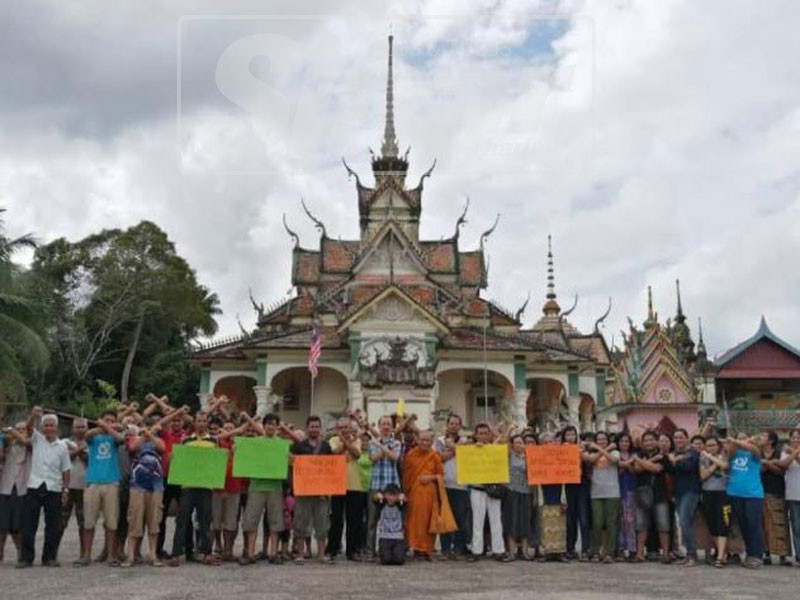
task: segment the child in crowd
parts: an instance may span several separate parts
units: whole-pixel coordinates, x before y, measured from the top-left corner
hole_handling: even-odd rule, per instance
[[[405,565],[406,547],[404,539],[404,512],[403,507],[404,497],[400,489],[396,484],[391,483],[386,486],[384,490],[376,495],[376,501],[384,506],[380,509],[377,528],[378,536],[379,560],[382,565]]]

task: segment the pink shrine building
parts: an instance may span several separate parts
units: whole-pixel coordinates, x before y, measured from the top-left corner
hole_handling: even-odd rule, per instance
[[[681,303],[679,281],[677,285],[677,310],[673,323],[669,318],[665,324],[659,323],[657,313],[653,312],[652,291],[648,286],[648,317],[639,328],[629,318],[629,331],[622,333],[624,348],[612,350],[613,374],[606,397],[608,404],[596,414],[598,422],[605,421],[610,430],[630,430],[642,426],[658,426],[659,430],[671,433],[680,426],[690,432],[695,430],[705,414],[716,412],[713,364],[708,359],[700,327],[696,351]]]

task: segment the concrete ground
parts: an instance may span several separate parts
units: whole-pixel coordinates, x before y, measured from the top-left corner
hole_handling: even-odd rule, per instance
[[[24,598],[28,600],[75,600],[111,598],[129,600],[263,599],[328,598],[414,600],[421,598],[514,600],[534,597],[538,600],[591,600],[605,598],[620,600],[675,598],[685,600],[734,597],[738,600],[782,599],[795,597],[800,583],[800,568],[771,566],[755,571],[733,566],[722,570],[701,566],[691,569],[654,563],[638,564],[537,563],[519,562],[507,564],[487,560],[477,563],[456,562],[411,563],[401,567],[384,567],[369,563],[351,563],[343,560],[332,565],[314,564],[273,566],[263,562],[247,567],[230,564],[215,568],[193,564],[174,568],[134,567],[126,570],[97,564],[87,568],[72,568],[71,563],[77,556],[77,537],[73,526],[66,534],[59,554],[63,566],[55,570],[40,567],[18,570],[14,568],[15,551],[8,543],[5,562],[0,565],[0,598]],[[42,549],[39,539],[37,553]]]

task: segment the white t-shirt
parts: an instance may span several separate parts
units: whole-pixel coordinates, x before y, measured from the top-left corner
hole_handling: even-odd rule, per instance
[[[786,470],[784,475],[785,481],[785,500],[800,501],[800,466],[796,460],[793,460],[792,462]],[[788,457],[789,453],[783,452],[781,459]]]
[[[48,492],[62,492],[62,473],[70,470],[71,466],[67,445],[64,440],[57,439],[51,442],[46,439],[39,431],[34,430],[31,438],[32,450],[31,470],[28,481],[28,488],[37,489],[44,483]]]

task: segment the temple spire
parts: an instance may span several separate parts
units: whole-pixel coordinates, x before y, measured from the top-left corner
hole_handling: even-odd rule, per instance
[[[653,302],[652,289],[649,284],[647,287],[647,306],[648,308],[647,319],[644,324],[645,328],[650,328],[656,325],[656,316],[653,309]]]
[[[548,235],[547,272],[547,288],[546,301],[543,307],[543,313],[546,315],[552,315],[557,316],[560,312],[560,307],[556,300],[557,296],[555,291],[554,274],[554,265],[552,249],[552,240],[550,235]]]
[[[676,279],[677,301],[677,307],[676,322],[681,324],[685,322],[686,318],[683,312],[682,306],[680,286],[680,282],[679,279]]]
[[[702,355],[706,356],[706,349],[703,336],[702,323],[702,319],[698,316],[698,339],[697,352],[698,356]]]
[[[384,137],[381,149],[381,154],[383,158],[397,158],[399,153],[396,137],[394,124],[393,101],[393,35],[390,34],[388,38],[389,47],[388,56],[388,71],[386,93],[386,109],[384,133]]]

